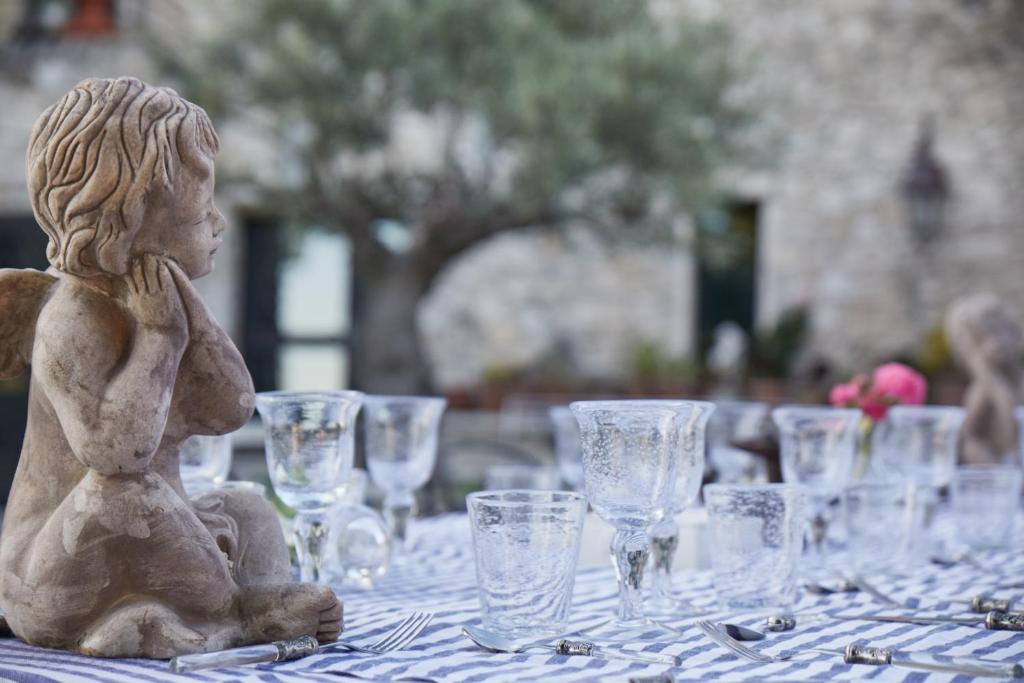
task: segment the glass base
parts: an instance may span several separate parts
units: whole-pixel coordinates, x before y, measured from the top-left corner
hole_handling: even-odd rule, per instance
[[[598,643],[613,642],[636,642],[640,641],[649,642],[676,642],[682,636],[682,632],[647,618],[626,621],[614,619],[592,628],[581,632],[583,636]]]

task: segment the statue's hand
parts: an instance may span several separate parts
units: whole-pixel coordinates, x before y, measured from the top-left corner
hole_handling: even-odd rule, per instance
[[[145,254],[135,259],[125,277],[127,285],[126,303],[140,325],[162,332],[172,339],[184,343],[188,337],[188,325],[183,303],[170,269],[178,266],[167,259],[151,254]]]

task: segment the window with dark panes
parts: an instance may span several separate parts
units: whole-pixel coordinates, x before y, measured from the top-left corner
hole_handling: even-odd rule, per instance
[[[244,353],[257,390],[325,390],[346,388],[349,376],[349,336],[351,320],[351,254],[347,238],[341,233],[316,227],[292,228],[268,219],[251,219],[247,225],[247,259],[246,268]]]

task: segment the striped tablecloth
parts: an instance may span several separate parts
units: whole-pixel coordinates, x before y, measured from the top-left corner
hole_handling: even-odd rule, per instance
[[[121,681],[125,683],[192,680],[207,681],[335,681],[343,679],[457,681],[625,681],[632,676],[670,674],[680,681],[787,681],[791,680],[968,681],[970,677],[929,674],[888,667],[850,666],[829,655],[801,656],[798,662],[763,664],[741,660],[711,642],[686,622],[674,623],[683,630],[676,642],[638,645],[641,650],[670,652],[683,658],[684,666],[677,668],[575,657],[496,654],[482,651],[460,634],[460,626],[478,619],[474,569],[467,521],[463,514],[421,521],[410,560],[394,568],[373,591],[341,590],[346,606],[346,637],[358,641],[387,631],[397,620],[412,610],[430,610],[437,616],[429,627],[408,650],[383,656],[348,653],[327,654],[291,662],[180,675],[167,671],[166,662],[139,660],[102,660],[31,647],[13,639],[0,640],[0,681]],[[1024,662],[1024,633],[989,631],[957,625],[928,626],[804,618],[796,631],[773,635],[756,646],[771,654],[789,654],[811,646],[838,649],[855,640],[916,651]],[[985,592],[993,586],[992,578],[964,563],[951,568],[925,567],[910,578],[879,583],[879,587],[902,599],[926,595],[937,610],[952,612],[962,607],[942,600]],[[579,570],[575,587],[572,625],[580,629],[605,621],[616,607],[615,582],[611,568],[592,567]],[[885,610],[864,593],[825,596],[803,595],[797,613],[840,608],[850,615]],[[701,606],[714,604],[708,572],[682,572],[677,578],[678,593]],[[1015,555],[990,558],[1004,580],[1024,579],[1024,558]],[[732,620],[756,627],[761,619],[750,617]]]

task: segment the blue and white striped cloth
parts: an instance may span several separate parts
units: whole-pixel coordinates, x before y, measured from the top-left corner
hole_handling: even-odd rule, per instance
[[[55,681],[83,681],[160,683],[166,681],[337,681],[345,678],[382,681],[621,681],[634,676],[672,675],[678,681],[830,681],[835,680],[922,681],[970,681],[971,677],[930,674],[891,667],[848,666],[838,656],[806,655],[793,662],[763,664],[741,660],[704,637],[696,628],[679,621],[682,634],[676,642],[636,645],[638,649],[678,654],[685,664],[678,668],[577,657],[496,654],[481,650],[460,634],[460,626],[478,620],[473,557],[465,515],[451,515],[418,523],[416,545],[409,560],[394,568],[374,591],[342,591],[346,612],[345,638],[358,642],[384,633],[409,612],[422,609],[436,613],[433,622],[407,650],[380,656],[343,652],[330,653],[291,662],[208,671],[189,675],[169,673],[166,662],[141,660],[102,660],[29,646],[13,639],[0,640],[0,680],[32,682]],[[769,654],[791,654],[807,647],[841,649],[852,641],[916,651],[1024,662],[1024,633],[990,631],[958,625],[910,625],[804,617],[795,631],[773,635],[756,646]],[[965,563],[952,568],[923,568],[912,577],[878,584],[901,599],[925,595],[938,611],[951,612],[966,608],[949,600],[992,591],[992,574],[986,583]],[[581,568],[576,579],[573,612],[574,627],[582,629],[605,621],[616,609],[616,583],[610,567]],[[796,609],[798,613],[841,609],[848,614],[894,611],[880,606],[863,593],[824,596],[804,595]],[[683,572],[676,578],[679,594],[700,606],[714,605],[708,572]],[[1024,577],[1024,556],[992,557],[1004,582]],[[732,619],[756,627],[761,618]]]

